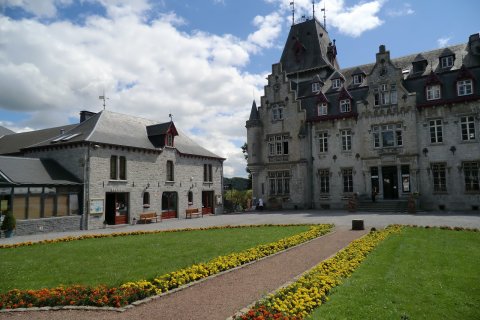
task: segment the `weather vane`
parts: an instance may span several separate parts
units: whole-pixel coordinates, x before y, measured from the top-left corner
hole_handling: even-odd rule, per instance
[[[105,111],[106,105],[106,100],[108,99],[110,99],[105,96],[105,92],[103,89],[103,95],[99,96],[99,99],[102,100],[103,100],[103,108]]]
[[[295,3],[293,0],[291,3],[290,1],[290,6],[292,6],[292,27],[294,24],[295,8]]]
[[[324,12],[323,13],[324,27],[325,31],[327,30],[326,25],[326,10],[325,6],[326,4],[326,0],[324,2],[324,8],[323,8],[320,10]]]
[[[171,122],[173,122],[173,116],[170,112],[169,115]]]

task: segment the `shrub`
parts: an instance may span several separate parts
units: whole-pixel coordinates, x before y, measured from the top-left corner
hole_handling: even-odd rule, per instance
[[[1,226],[1,229],[6,231],[10,231],[15,229],[16,227],[16,219],[11,212],[7,212],[6,216],[5,217]]]

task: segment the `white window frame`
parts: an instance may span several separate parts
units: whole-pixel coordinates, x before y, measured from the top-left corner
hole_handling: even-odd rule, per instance
[[[453,66],[454,60],[454,56],[452,55],[449,56],[441,57],[441,68],[449,68]]]
[[[317,112],[318,116],[328,115],[328,104],[324,102],[325,103],[321,103],[317,104]]]
[[[318,93],[319,91],[320,93],[321,87],[319,82],[313,82],[312,85],[312,92],[314,93]]]
[[[434,85],[430,85],[426,87],[426,99],[429,101],[433,100],[437,100],[441,98],[441,86],[438,84]]]
[[[353,169],[351,168],[344,168],[346,169],[342,169],[343,190],[344,193],[348,193],[353,192]]]
[[[330,185],[329,181],[330,177],[330,173],[329,169],[319,169],[318,174],[319,174],[320,184],[320,193],[323,194],[329,194],[330,189]]]
[[[473,83],[472,79],[467,79],[463,80],[457,81],[457,95],[460,96],[464,96],[473,94]]]
[[[337,89],[341,87],[342,82],[340,78],[335,78],[337,79],[332,79],[332,87],[333,89]]]
[[[343,151],[351,151],[352,149],[352,133],[350,129],[346,129],[339,131],[341,132],[342,150]]]
[[[403,147],[403,138],[402,125],[397,123],[397,124],[376,125],[372,127],[373,141],[373,145],[375,149],[386,148],[394,148]],[[391,139],[394,143],[391,145],[385,145],[387,134],[391,134]]]
[[[351,103],[350,99],[344,99],[340,100],[340,112],[342,113],[346,113],[351,112]]]
[[[430,135],[430,142],[433,144],[443,143],[443,124],[441,119],[433,119],[429,121]]]
[[[324,153],[328,152],[328,132],[326,131],[322,131],[324,132],[319,132],[317,135],[319,146],[319,151],[320,153]]]
[[[353,75],[353,84],[357,85],[362,83],[363,81],[363,75],[361,74],[357,74]]]
[[[289,135],[287,134],[283,134],[278,135],[273,135],[268,138],[268,144],[269,156],[286,155],[288,155],[288,145]]]
[[[270,188],[270,195],[285,195],[290,193],[290,172],[287,170],[284,170],[280,171],[270,171],[268,172],[268,176]]]
[[[475,141],[476,137],[475,118],[474,116],[465,116],[461,117],[461,135],[462,141]]]

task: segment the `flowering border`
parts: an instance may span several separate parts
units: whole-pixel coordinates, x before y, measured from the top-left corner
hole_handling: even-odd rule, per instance
[[[261,245],[239,252],[217,257],[205,263],[199,263],[161,276],[150,281],[144,280],[126,283],[118,287],[99,286],[91,287],[78,285],[67,287],[47,288],[39,290],[22,290],[14,289],[0,295],[0,310],[5,309],[29,308],[34,307],[79,306],[111,307],[119,308],[140,300],[169,291],[187,284],[259,259],[310,240],[330,232],[334,225],[330,224],[322,224],[318,225],[310,225],[310,230],[270,243]],[[51,243],[85,239],[129,235],[157,233],[160,231],[148,232],[117,233],[105,235],[91,235],[74,238],[70,237],[53,240],[42,241],[41,243]],[[171,232],[212,229],[235,228],[244,228],[247,226],[227,226],[225,227],[218,227],[194,229],[185,229],[160,232]],[[23,243],[23,245],[32,245],[36,243]],[[288,226],[286,225],[269,225],[264,226]],[[302,224],[291,224],[297,226]],[[248,227],[259,227],[256,225]]]
[[[392,225],[381,231],[373,231],[361,238],[353,241],[345,248],[340,251],[333,257],[323,261],[301,277],[295,282],[266,297],[245,313],[234,317],[234,319],[241,320],[261,320],[274,319],[293,320],[302,319],[307,316],[310,312],[329,299],[327,296],[332,288],[341,284],[342,279],[349,277],[353,272],[373,249],[382,241],[392,234],[401,232],[403,227],[399,225]]]

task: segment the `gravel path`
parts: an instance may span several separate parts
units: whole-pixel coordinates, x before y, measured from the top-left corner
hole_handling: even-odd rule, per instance
[[[259,299],[264,295],[276,289],[335,253],[355,239],[363,235],[368,231],[350,231],[346,227],[337,228],[335,232],[313,240],[307,243],[241,268],[216,276],[187,288],[151,301],[123,312],[101,311],[88,311],[70,310],[0,313],[0,319],[57,319],[61,320],[70,319],[168,319],[180,320],[185,319],[219,319],[224,320],[246,306]]]

